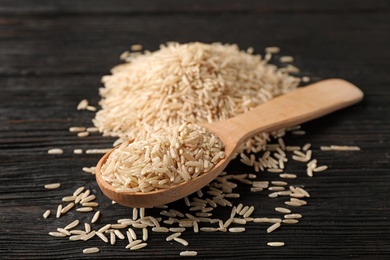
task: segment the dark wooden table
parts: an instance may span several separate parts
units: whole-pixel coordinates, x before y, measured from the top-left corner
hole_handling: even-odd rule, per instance
[[[386,0],[356,1],[205,1],[14,1],[0,0],[0,258],[28,259],[81,258],[176,258],[181,250],[197,250],[199,258],[343,258],[390,259],[390,169],[389,165],[390,137],[390,36],[390,3]],[[287,136],[285,141],[291,144],[302,145],[310,141],[316,158],[323,164],[329,165],[329,170],[312,178],[306,177],[303,170],[293,163],[290,169],[300,175],[295,185],[303,185],[313,195],[308,200],[308,205],[299,209],[303,216],[299,224],[283,227],[271,234],[266,234],[267,225],[249,224],[245,233],[197,233],[187,232],[182,236],[191,243],[187,248],[171,242],[165,242],[165,234],[150,234],[147,249],[131,252],[125,248],[125,241],[120,241],[114,246],[105,244],[96,237],[86,243],[51,237],[47,234],[77,218],[88,221],[84,214],[73,211],[56,220],[53,215],[62,197],[71,194],[78,186],[86,186],[96,194],[103,215],[95,227],[131,216],[132,210],[111,203],[99,190],[92,175],[82,172],[81,167],[95,165],[100,155],[75,155],[72,151],[76,148],[89,149],[111,146],[112,139],[102,137],[97,134],[81,139],[68,131],[69,126],[82,125],[92,126],[93,112],[75,110],[79,100],[86,98],[94,105],[99,101],[100,78],[119,62],[118,56],[132,44],[141,43],[146,49],[156,50],[160,44],[168,41],[188,42],[192,41],[236,43],[243,49],[251,46],[260,54],[266,46],[279,46],[282,50],[281,55],[293,55],[302,75],[309,76],[313,81],[335,77],[347,79],[361,88],[365,93],[364,101],[352,107],[303,125],[306,135],[297,137]],[[277,216],[272,210],[280,201],[273,202],[264,195],[250,194],[248,186],[239,185],[241,197],[234,202],[256,206],[254,216]],[[318,147],[331,144],[360,146],[361,152],[323,152]],[[233,173],[251,172],[235,160],[227,170]],[[98,245],[101,251],[98,255],[82,255],[82,248]],[[42,185],[61,181],[62,187],[52,191],[45,190]],[[64,155],[48,155],[47,150],[54,147],[64,148]],[[286,245],[280,248],[266,247],[267,241],[284,241]],[[48,208],[53,212],[49,219],[43,219],[42,214]],[[260,173],[258,179],[269,179],[269,173]],[[147,212],[158,216],[158,209]],[[181,209],[182,204],[177,203],[172,206]]]

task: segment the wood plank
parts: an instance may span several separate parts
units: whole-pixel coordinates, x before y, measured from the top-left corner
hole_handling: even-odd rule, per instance
[[[187,15],[144,16],[140,17],[109,15],[104,17],[86,16],[78,16],[74,17],[64,16],[45,17],[27,16],[20,20],[16,18],[8,18],[0,22],[0,31],[4,32],[0,38],[0,75],[50,75],[73,74],[106,74],[112,66],[121,62],[118,57],[123,51],[128,50],[131,44],[140,43],[150,50],[157,50],[159,44],[169,41],[189,42],[191,41],[237,43],[242,48],[254,47],[256,52],[261,53],[266,46],[277,45],[282,49],[281,55],[292,55],[296,57],[296,63],[307,75],[310,70],[317,70],[324,74],[339,76],[340,69],[349,74],[343,76],[349,79],[375,66],[382,72],[389,66],[390,54],[387,33],[390,28],[390,15],[384,14],[359,13],[349,15],[347,20],[344,14],[305,14],[301,15],[267,14],[260,17],[255,14],[224,14],[220,16],[209,16],[195,15],[189,19]],[[380,52],[382,59],[375,59],[373,55],[375,51]],[[358,22],[374,20],[370,23],[360,23]],[[349,51],[352,46],[355,51]],[[292,27],[286,25],[292,23]]]
[[[261,1],[251,0],[243,0],[239,1],[231,0],[215,1],[199,0],[195,2],[190,0],[177,1],[173,0],[167,0],[161,1],[157,0],[141,1],[130,0],[130,1],[123,0],[99,1],[90,0],[78,1],[61,0],[53,1],[37,0],[33,1],[23,0],[18,1],[6,0],[0,0],[0,13],[9,15],[18,14],[100,14],[105,13],[140,14],[144,13],[151,14],[159,14],[163,13],[167,14],[178,13],[224,13],[229,12],[264,13],[287,12],[354,12],[358,11],[373,12],[388,12],[389,8],[388,1],[384,0],[362,1],[345,1],[332,0],[317,2],[306,0],[291,1],[287,0],[274,1],[270,0]]]

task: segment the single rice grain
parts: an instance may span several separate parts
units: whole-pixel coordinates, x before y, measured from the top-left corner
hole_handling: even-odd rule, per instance
[[[63,154],[63,149],[57,148],[52,148],[54,149],[49,149],[48,152],[48,154]]]
[[[180,256],[197,256],[197,251],[182,251],[181,253],[180,251]]]
[[[100,251],[98,247],[89,247],[91,248],[87,248],[83,249],[83,253],[85,254],[89,254],[98,253]]]
[[[62,185],[59,183],[50,183],[52,184],[48,184],[44,185],[44,188],[47,189],[56,189],[60,187]]]
[[[44,217],[45,219],[49,217],[51,213],[51,211],[50,210],[46,210],[43,215],[43,219]]]
[[[268,242],[267,245],[271,247],[280,247],[285,245],[285,243],[283,242]]]

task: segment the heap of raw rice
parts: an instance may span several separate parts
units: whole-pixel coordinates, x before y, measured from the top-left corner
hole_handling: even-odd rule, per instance
[[[172,185],[188,181],[197,177],[207,172],[225,156],[222,142],[209,131],[206,128],[196,125],[185,123],[179,126],[175,126],[155,132],[151,128],[145,136],[139,136],[131,143],[126,142],[112,152],[101,169],[103,178],[120,192],[147,192],[162,189],[168,189]]]
[[[211,122],[226,119],[244,112],[276,96],[293,90],[298,86],[300,79],[289,75],[286,71],[280,70],[274,65],[268,64],[268,59],[264,59],[259,55],[253,55],[250,51],[241,51],[238,46],[218,43],[208,44],[196,42],[187,44],[171,43],[162,45],[158,51],[123,55],[126,63],[112,68],[112,75],[102,77],[104,87],[100,89],[101,101],[101,110],[97,112],[93,122],[104,135],[118,137],[118,143],[132,139],[145,132],[145,124],[149,125],[155,131],[188,122],[193,123],[206,121]],[[247,148],[255,152],[264,149],[268,135],[263,134],[248,141]]]

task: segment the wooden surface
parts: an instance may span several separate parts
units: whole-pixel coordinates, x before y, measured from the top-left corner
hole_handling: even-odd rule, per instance
[[[390,140],[390,73],[390,5],[387,1],[253,1],[13,1],[0,0],[0,258],[25,259],[88,258],[176,258],[182,250],[197,250],[199,258],[219,259],[236,258],[344,258],[385,259],[390,257]],[[55,210],[62,197],[71,194],[79,186],[89,187],[97,196],[102,216],[95,228],[132,215],[132,210],[111,203],[99,190],[93,176],[82,171],[82,167],[95,165],[100,155],[73,155],[74,148],[92,149],[112,146],[112,140],[95,134],[82,139],[67,131],[70,126],[81,125],[92,126],[93,112],[75,110],[79,100],[86,98],[94,105],[99,101],[100,78],[119,62],[118,56],[132,44],[139,43],[152,51],[166,41],[188,42],[192,41],[238,43],[242,49],[252,46],[260,54],[266,46],[280,46],[282,51],[281,55],[292,55],[303,74],[317,80],[334,77],[343,78],[359,86],[365,93],[364,101],[350,108],[303,125],[306,136],[287,136],[284,141],[291,145],[302,145],[308,142],[312,143],[314,156],[323,164],[329,165],[329,170],[312,178],[306,177],[300,163],[290,163],[289,170],[300,176],[290,184],[303,185],[312,194],[307,206],[297,209],[304,216],[299,224],[283,227],[273,233],[266,234],[267,225],[249,224],[245,233],[199,233],[187,232],[182,236],[191,244],[186,248],[176,243],[165,242],[165,234],[151,233],[147,248],[134,252],[125,249],[125,240],[114,246],[105,244],[96,237],[86,243],[51,237],[47,234],[79,217],[81,221],[88,221],[91,216],[73,211],[58,219],[53,218],[43,219],[42,214],[47,209]],[[272,209],[284,200],[269,200],[265,194],[250,193],[247,185],[238,185],[241,197],[233,202],[256,206],[255,216],[278,216]],[[319,150],[320,145],[358,145],[363,150],[356,152],[324,152]],[[227,170],[232,173],[250,172],[251,169],[234,160]],[[81,249],[96,245],[102,250],[98,255],[85,256]],[[43,185],[59,181],[63,185],[55,191],[46,191]],[[64,155],[48,155],[46,150],[57,147],[65,149]],[[279,248],[266,247],[267,241],[284,241],[286,246]],[[271,180],[270,173],[261,173],[258,179]],[[180,201],[171,206],[177,209],[185,210]],[[148,214],[158,215],[159,210],[148,210]]]

